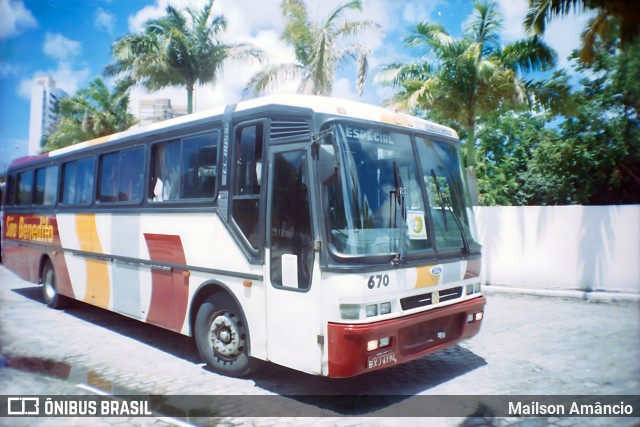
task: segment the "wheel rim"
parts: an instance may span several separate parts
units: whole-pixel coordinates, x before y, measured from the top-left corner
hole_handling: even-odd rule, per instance
[[[235,314],[231,312],[224,312],[217,315],[212,321],[209,334],[211,345],[216,353],[227,358],[236,358],[241,355],[244,349],[243,329],[237,322]]]
[[[46,271],[43,282],[45,295],[48,301],[52,301],[55,298],[56,294],[53,271],[50,269]]]

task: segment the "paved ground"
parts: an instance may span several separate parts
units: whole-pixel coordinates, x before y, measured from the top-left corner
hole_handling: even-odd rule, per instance
[[[234,379],[220,376],[205,369],[189,338],[80,303],[61,311],[49,309],[40,301],[40,289],[0,267],[0,350],[6,367],[0,369],[0,394],[79,394],[87,392],[76,385],[81,384],[114,393],[135,393],[159,395],[281,395],[379,395],[380,401],[369,400],[347,412],[335,401],[324,408],[326,416],[320,418],[294,417],[295,412],[286,412],[287,418],[188,418],[189,423],[205,425],[243,425],[266,426],[279,424],[333,426],[371,425],[400,426],[425,425],[425,419],[412,418],[374,417],[378,411],[401,408],[424,395],[490,395],[611,394],[640,395],[640,305],[636,302],[612,303],[489,293],[483,330],[477,337],[450,350],[404,365],[350,379],[336,380],[311,376],[271,364],[266,365],[250,379]],[[550,425],[640,425],[640,419],[530,418],[428,418],[429,425],[508,425],[529,426]],[[69,425],[71,420],[79,425],[168,425],[171,419],[150,417],[119,419],[0,419],[0,425]],[[294,408],[314,407],[313,399],[292,399]],[[37,370],[47,376],[33,375]]]

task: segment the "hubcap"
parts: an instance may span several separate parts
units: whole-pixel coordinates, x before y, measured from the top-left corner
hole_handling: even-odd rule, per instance
[[[56,292],[55,287],[53,281],[53,272],[50,270],[48,270],[44,278],[44,289],[46,296],[49,301],[51,301],[55,298]]]
[[[236,322],[233,313],[225,312],[214,318],[210,328],[210,339],[213,349],[218,353],[227,357],[236,357],[241,354],[244,346],[244,341],[241,336],[240,328]]]

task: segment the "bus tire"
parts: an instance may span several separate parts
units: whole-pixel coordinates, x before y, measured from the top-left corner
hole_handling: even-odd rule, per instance
[[[66,304],[67,298],[59,293],[57,283],[56,275],[50,260],[47,260],[43,268],[41,280],[43,299],[47,306],[57,309],[63,308]]]
[[[244,377],[255,371],[258,362],[249,356],[249,337],[247,323],[237,305],[229,295],[224,293],[218,293],[208,297],[199,308],[195,320],[195,340],[200,354],[212,370],[223,375],[234,377]]]

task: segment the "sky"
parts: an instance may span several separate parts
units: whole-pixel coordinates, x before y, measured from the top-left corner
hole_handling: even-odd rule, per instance
[[[29,126],[30,92],[34,77],[48,75],[56,81],[56,85],[71,95],[102,74],[103,68],[112,61],[111,43],[130,32],[139,32],[146,20],[163,15],[167,5],[201,7],[207,0],[0,0],[0,175],[11,161],[27,153]],[[355,63],[347,64],[335,77],[333,96],[381,105],[392,89],[375,86],[370,80],[382,64],[411,58],[401,42],[417,22],[429,21],[443,24],[450,34],[459,36],[473,9],[473,0],[362,0],[363,12],[352,11],[345,17],[356,20],[371,20],[381,25],[382,33],[364,33],[352,41],[368,44],[371,49],[369,77],[363,98],[358,98],[355,80]],[[294,50],[280,39],[284,24],[280,7],[281,0],[215,0],[214,13],[223,14],[229,23],[223,39],[228,43],[249,42],[267,52],[272,62],[294,62]],[[240,101],[242,90],[252,75],[260,69],[259,64],[229,62],[215,84],[197,87],[195,97],[196,111]],[[567,57],[579,44],[579,35],[586,22],[585,14],[574,14],[553,22],[547,28],[545,39],[558,53],[560,67],[569,68]],[[528,0],[497,0],[505,19],[500,41],[507,43],[526,37],[522,22],[527,10]],[[170,98],[174,105],[186,105],[186,90],[182,88],[169,88],[160,92],[148,93],[137,87],[131,94],[131,112],[137,115],[139,99]],[[324,20],[330,12],[347,0],[306,0],[308,11],[313,19]],[[296,84],[277,90],[281,92],[294,92]]]

